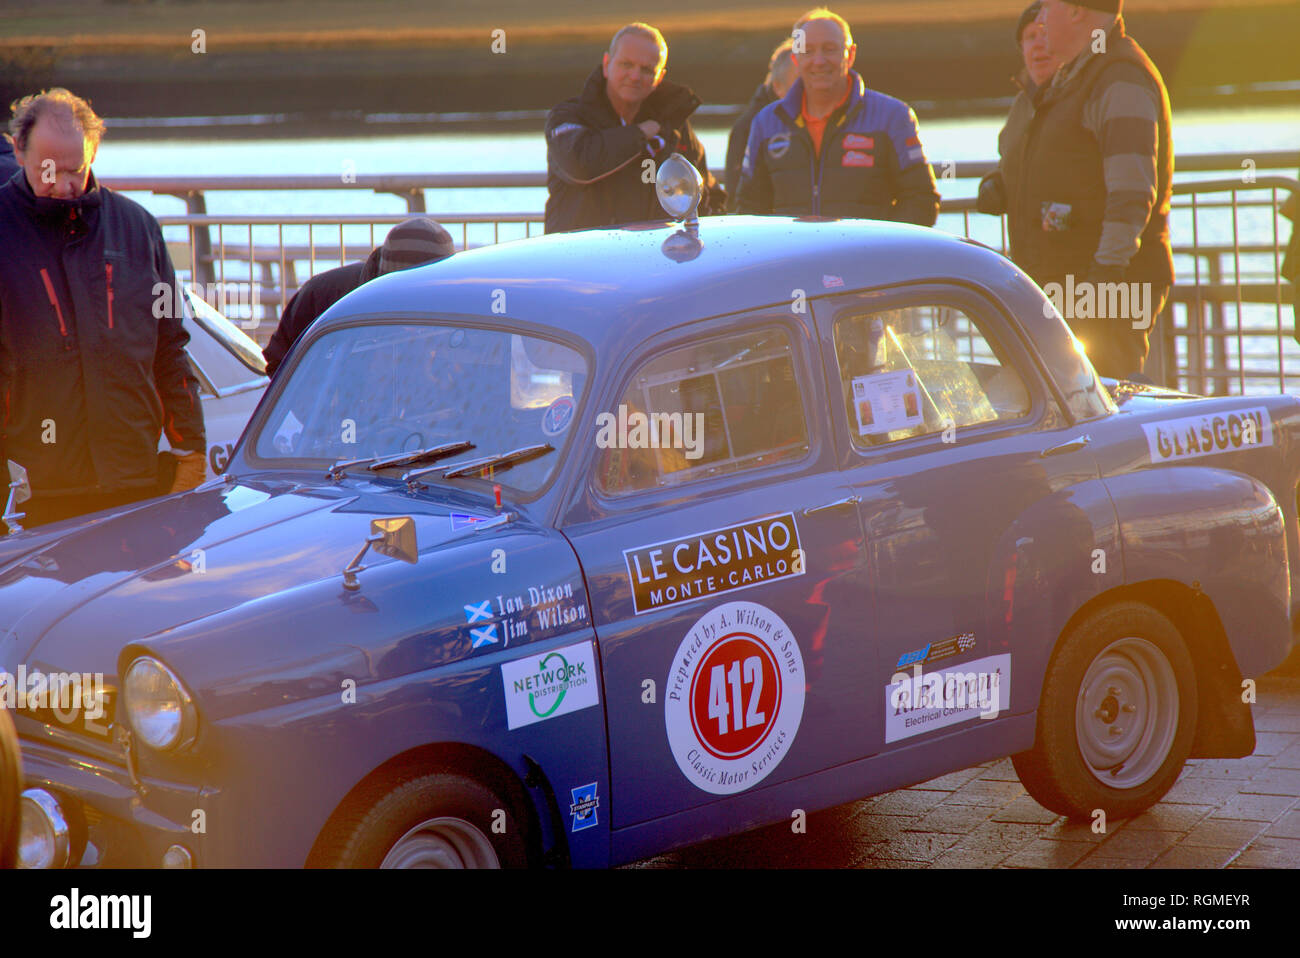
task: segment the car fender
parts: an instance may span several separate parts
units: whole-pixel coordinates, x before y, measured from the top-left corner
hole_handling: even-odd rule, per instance
[[[1282,662],[1291,649],[1289,568],[1284,511],[1266,484],[1256,478],[1223,469],[1186,465],[1124,473],[1103,480],[1113,500],[1119,526],[1125,585],[1169,579],[1207,596],[1217,612],[1241,675],[1260,675]]]

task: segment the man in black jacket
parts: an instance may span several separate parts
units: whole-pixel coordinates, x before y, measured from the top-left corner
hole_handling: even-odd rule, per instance
[[[724,180],[727,196],[727,210],[735,213],[737,206],[737,197],[743,160],[753,120],[765,106],[784,97],[792,86],[797,76],[792,54],[793,40],[787,37],[772,53],[766,78],[756,89],[745,110],[732,128],[729,136]]]
[[[0,188],[0,468],[10,458],[26,469],[32,492],[24,526],[33,526],[138,501],[159,491],[159,434],[165,432],[177,461],[171,492],[193,488],[205,479],[206,441],[198,385],[183,350],[189,338],[180,319],[159,306],[175,297],[176,280],[159,225],[141,205],[97,185],[91,167],[104,126],[85,101],[60,88],[17,101],[10,127],[21,172]]]
[[[274,376],[294,343],[319,316],[345,295],[377,276],[443,259],[455,252],[452,237],[441,225],[426,217],[415,217],[399,224],[390,231],[382,246],[375,249],[365,261],[348,264],[322,272],[308,279],[298,290],[286,306],[276,330],[264,351],[268,376]]]
[[[676,151],[692,163],[704,178],[705,188],[700,213],[718,213],[725,207],[725,193],[707,169],[705,152],[687,119],[701,103],[688,88],[664,80],[668,49],[658,29],[636,22],[617,31],[600,67],[590,74],[580,96],[563,102],[550,112],[546,126],[549,195],[545,212],[545,233],[665,218],[655,193],[655,175],[659,164]]]

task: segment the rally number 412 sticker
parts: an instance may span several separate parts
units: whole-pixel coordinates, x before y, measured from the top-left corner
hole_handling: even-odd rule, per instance
[[[665,718],[669,746],[682,773],[696,788],[715,794],[731,794],[750,789],[768,776],[789,752],[802,719],[805,689],[804,668],[797,640],[782,619],[767,607],[751,602],[730,602],[710,610],[695,623],[678,648],[667,683]]]

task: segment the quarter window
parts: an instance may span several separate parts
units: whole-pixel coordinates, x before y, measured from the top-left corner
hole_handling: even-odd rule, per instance
[[[783,329],[773,328],[700,343],[665,353],[646,363],[632,377],[616,409],[598,414],[596,442],[603,449],[598,460],[597,481],[602,492],[616,494],[675,484],[802,457],[809,448],[806,427],[788,334]]]
[[[837,321],[834,332],[837,361],[851,435],[856,447],[872,446],[931,433],[1022,417],[1030,411],[1030,397],[1022,380],[1010,363],[1004,363],[974,320],[960,308],[943,305],[917,305],[848,316]]]

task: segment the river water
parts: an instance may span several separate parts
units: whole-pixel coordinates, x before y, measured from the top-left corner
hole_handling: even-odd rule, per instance
[[[198,129],[183,138],[113,141],[111,128],[94,166],[98,176],[265,175],[420,173],[545,171],[545,144],[540,132],[465,133],[428,131],[399,135],[355,136],[356,128],[329,139],[221,138],[220,128]],[[1232,152],[1248,157],[1251,151],[1300,150],[1300,105],[1176,112],[1173,140],[1177,154]],[[330,190],[264,194],[225,192],[208,193],[209,213],[402,213],[406,206],[398,197],[359,190]],[[921,136],[931,162],[988,160],[996,157],[996,139],[1003,116],[930,119],[921,124]],[[480,212],[540,212],[546,199],[544,188],[485,191],[478,189],[440,191],[428,197],[430,214]],[[726,155],[727,126],[704,126],[698,131],[712,167],[721,167]],[[179,199],[142,195],[137,197],[156,214],[185,212]],[[969,180],[940,181],[944,197],[973,196],[975,183]]]
[[[114,141],[111,128],[94,165],[98,176],[335,175],[490,172],[544,172],[545,146],[539,124],[535,131],[469,132],[453,130],[367,136],[350,135],[358,129],[341,130],[338,138],[222,138],[220,127],[196,128],[189,135]],[[1173,136],[1176,154],[1231,153],[1236,170],[1255,153],[1300,150],[1300,105],[1175,112]],[[407,206],[398,196],[357,189],[259,192],[208,191],[208,212],[222,214],[403,214]],[[1004,116],[985,115],[924,120],[920,132],[930,161],[940,170],[946,161],[981,161],[996,158],[996,138]],[[513,189],[465,189],[426,191],[429,216],[470,213],[541,213],[547,195],[544,187]],[[1269,244],[1269,252],[1242,255],[1239,272],[1244,283],[1275,283],[1276,263],[1271,245],[1276,234],[1284,246],[1291,225],[1265,208],[1239,210],[1235,227],[1241,241]],[[1272,371],[1272,380],[1246,386],[1248,392],[1277,391],[1277,325],[1290,334],[1291,308],[1246,303],[1239,318],[1244,329],[1272,330],[1272,335],[1244,339],[1246,366]],[[943,214],[937,227],[968,235],[996,248],[1002,246],[1001,220],[985,215]],[[1233,242],[1234,222],[1232,209],[1200,211],[1196,224],[1200,244]],[[318,256],[314,265],[301,264],[298,277],[339,263],[340,229],[316,226],[310,237]],[[452,227],[453,237],[474,244],[525,236],[526,226],[506,224],[495,237],[490,225]],[[723,165],[729,126],[707,125],[707,117],[698,130],[712,168]],[[384,228],[347,227],[345,259],[362,258],[384,233]],[[1281,347],[1289,386],[1300,391],[1300,347],[1286,334]],[[176,197],[132,194],[158,216],[184,214],[184,204]],[[1170,222],[1175,244],[1191,242],[1193,226],[1189,212],[1176,208]],[[939,179],[939,189],[946,199],[974,196],[976,180]],[[1194,282],[1195,266],[1190,256],[1175,255],[1180,285]],[[307,227],[286,227],[282,238],[289,245],[308,243]],[[227,243],[244,244],[250,238],[247,226],[224,230]],[[265,226],[253,238],[258,245],[278,242],[277,229]],[[1232,177],[1222,173],[1176,173],[1176,180]],[[1229,330],[1238,323],[1235,302],[1224,306]],[[169,239],[183,239],[184,228],[167,229]],[[1294,179],[1296,169],[1277,172]],[[1290,288],[1283,286],[1283,298],[1289,303]],[[1221,261],[1231,271],[1231,255]],[[1233,280],[1230,271],[1220,281]]]

